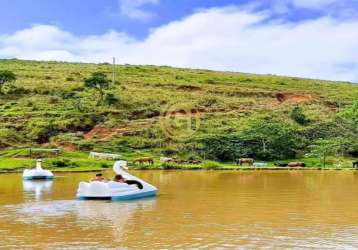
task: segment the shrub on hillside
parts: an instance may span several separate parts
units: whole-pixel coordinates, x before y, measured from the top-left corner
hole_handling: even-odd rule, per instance
[[[0,131],[0,148],[5,148],[23,141],[23,139],[19,133],[16,130],[8,128],[1,128]]]
[[[80,141],[84,139],[83,133],[82,132],[78,132],[76,133],[65,133],[59,134],[55,136],[51,137],[51,142],[76,142]]]
[[[211,107],[218,103],[218,101],[217,97],[213,96],[205,96],[204,98],[199,101],[199,105],[202,106],[207,107]]]
[[[9,83],[17,81],[16,80],[16,76],[12,71],[6,70],[1,70],[0,73],[0,93],[2,93],[2,90],[5,83]]]
[[[351,106],[347,107],[339,116],[346,120],[347,121],[354,123],[357,129],[358,127],[358,101],[354,101]]]
[[[77,143],[77,146],[80,151],[89,151],[93,150],[95,145],[91,142],[81,141]]]
[[[297,106],[296,107],[295,106],[291,112],[290,117],[296,122],[301,125],[307,125],[310,121],[303,112],[303,109],[301,107]]]
[[[119,104],[120,100],[120,99],[113,94],[111,93],[106,93],[104,101],[105,104],[109,106],[115,106]]]
[[[49,103],[52,104],[56,104],[60,102],[60,98],[56,96],[51,96],[49,99]]]
[[[69,76],[70,77],[66,77],[66,81],[71,82],[75,81],[75,79],[74,78]]]
[[[3,92],[9,95],[23,95],[31,93],[32,92],[28,89],[26,89],[22,87],[18,87],[12,84],[11,85],[7,85],[5,84],[3,88]]]
[[[53,122],[39,121],[35,120],[30,122],[27,127],[27,137],[32,140],[35,141],[40,144],[49,142],[50,137],[54,136],[58,134],[58,128],[54,126]]]
[[[169,147],[167,148],[165,148],[161,150],[161,153],[166,156],[173,156],[179,153],[179,150],[177,148]]]
[[[335,137],[344,136],[345,132],[346,129],[344,129],[345,125],[341,122],[342,123],[338,123],[334,120],[327,120],[329,121],[325,121],[317,123],[305,128],[298,133],[302,134],[300,135],[310,141],[322,138]]]
[[[212,79],[206,79],[204,82],[208,84],[217,84],[218,82],[216,80]]]

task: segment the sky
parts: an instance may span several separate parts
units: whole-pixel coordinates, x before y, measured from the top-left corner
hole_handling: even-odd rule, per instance
[[[116,57],[118,63],[162,65],[265,74],[271,74],[333,80],[358,82],[358,0],[265,0],[261,1],[235,0],[74,0],[0,0],[0,58],[10,58],[83,62],[110,62],[112,57]]]

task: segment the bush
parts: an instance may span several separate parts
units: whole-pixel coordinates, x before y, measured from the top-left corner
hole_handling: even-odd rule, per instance
[[[181,166],[177,164],[169,162],[165,162],[167,163],[162,163],[161,166],[162,169],[166,170],[170,170],[181,169]]]
[[[189,153],[186,158],[188,159],[186,160],[192,160],[197,161],[198,160],[202,160],[197,154]]]
[[[204,98],[199,101],[199,105],[207,107],[211,107],[218,103],[218,99],[214,96],[205,96]]]
[[[217,162],[213,162],[209,161],[211,162],[206,162],[203,164],[203,168],[207,169],[208,170],[216,170],[221,168],[220,164],[216,163]]]
[[[5,70],[1,70],[0,73],[0,93],[2,93],[2,88],[5,83],[11,83],[16,81],[16,75],[11,71]]]
[[[57,142],[55,141],[64,142],[76,142],[80,141],[84,139],[83,133],[82,132],[79,132],[75,133],[64,133],[57,135],[53,137],[51,137],[51,142]]]
[[[299,124],[302,125],[306,125],[311,122],[310,121],[303,112],[303,109],[301,107],[297,106],[296,107],[295,106],[291,112],[290,117]]]
[[[110,165],[106,163],[102,163],[101,166],[103,168],[110,168],[111,166]]]
[[[10,128],[1,128],[0,131],[0,143],[4,144],[11,143],[11,144],[14,143],[22,141],[21,134],[19,134],[19,132],[14,129]]]
[[[58,134],[58,129],[54,126],[52,122],[36,121],[36,120],[29,123],[27,128],[28,132],[28,138],[37,142],[38,143],[45,143],[49,142],[49,138]]]
[[[64,99],[71,99],[75,98],[77,93],[74,91],[60,91],[59,95],[60,93],[60,96]]]
[[[340,115],[342,118],[355,124],[357,129],[358,127],[358,101],[354,101],[351,106],[350,106],[343,111]]]
[[[208,84],[217,84],[218,82],[212,79],[206,79],[204,82]]]
[[[20,95],[29,94],[31,91],[22,87],[18,87],[14,85],[11,85],[5,84],[3,88],[3,90],[6,94],[13,95]]]
[[[161,152],[163,155],[168,156],[173,156],[179,153],[178,149],[172,148],[164,148],[166,149],[162,149]]]
[[[76,132],[74,133],[81,131],[89,131],[98,123],[103,121],[103,118],[99,116],[91,115],[77,115],[79,116],[74,116],[69,118],[65,117],[59,120],[55,120],[57,121],[52,124],[59,130],[62,132]]]
[[[60,98],[56,96],[51,96],[49,100],[49,103],[52,104],[56,104],[60,102]]]
[[[58,159],[60,160],[55,160],[51,162],[52,167],[58,168],[73,167],[78,167],[78,164],[68,159]]]
[[[79,142],[77,145],[79,150],[84,151],[89,151],[94,149],[94,144],[90,142]]]
[[[105,96],[105,98],[104,103],[108,105],[109,106],[113,106],[118,105],[120,101],[119,98],[117,98],[114,94],[110,93],[107,93]]]
[[[352,140],[351,144],[348,145],[347,152],[350,156],[354,157],[358,157],[358,142],[354,141],[354,143]]]
[[[67,76],[66,81],[71,82],[75,81],[76,80],[72,77],[68,77]]]

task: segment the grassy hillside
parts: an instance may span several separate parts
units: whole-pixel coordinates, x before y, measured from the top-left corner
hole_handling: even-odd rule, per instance
[[[182,69],[166,67],[121,65],[115,67],[116,81],[105,92],[105,100],[98,104],[98,92],[84,86],[84,79],[89,77],[94,72],[104,72],[112,80],[113,66],[104,64],[87,64],[9,60],[0,60],[0,70],[10,70],[16,74],[17,82],[5,85],[0,96],[0,148],[4,152],[18,148],[35,147],[59,147],[68,152],[81,151],[93,151],[120,153],[130,159],[147,155],[216,160],[229,162],[240,156],[253,157],[260,160],[284,160],[288,158],[301,158],[314,153],[310,145],[321,144],[322,139],[336,141],[336,137],[344,139],[337,150],[329,154],[343,156],[347,159],[353,158],[358,150],[353,138],[356,133],[357,123],[353,102],[358,99],[358,85],[344,82],[332,82],[286,77],[200,70]],[[271,138],[265,143],[262,138]],[[283,142],[281,146],[277,145],[279,141]]]

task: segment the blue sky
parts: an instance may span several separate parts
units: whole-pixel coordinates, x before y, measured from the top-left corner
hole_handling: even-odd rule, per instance
[[[340,80],[358,81],[358,60],[354,58],[358,49],[358,19],[355,15],[358,9],[358,0],[272,0],[260,1],[238,0],[55,0],[0,0],[0,7],[3,11],[0,17],[0,58],[15,58],[47,60],[84,61],[96,62],[107,61],[112,56],[118,57],[120,63],[149,64],[167,65],[260,73],[268,73]]]
[[[132,18],[121,12],[121,1],[117,0],[41,0],[1,0],[1,9],[7,10],[0,15],[1,26],[0,27],[0,32],[5,33],[10,33],[20,29],[26,28],[33,24],[54,24],[68,31],[81,35],[96,34],[100,34],[105,32],[109,29],[114,29],[118,31],[123,31],[138,37],[145,37],[148,33],[150,28],[175,20],[180,19],[194,12],[198,9],[222,6],[244,4],[248,2],[244,0],[235,1],[231,0],[181,0],[177,1],[169,0],[162,0],[157,3],[149,1],[141,6],[138,6],[144,11],[154,13],[150,18]]]
[[[343,0],[337,1],[330,1],[333,3],[328,6],[321,4],[322,8],[316,7],[314,3],[303,8],[294,4],[295,1],[288,1],[284,4],[278,4],[286,0],[279,1],[275,0],[258,1],[242,0],[155,0],[130,0],[126,1],[116,0],[33,0],[1,0],[0,5],[3,10],[0,16],[0,33],[9,33],[26,28],[34,24],[52,24],[79,35],[86,35],[101,34],[111,29],[130,34],[134,36],[144,38],[152,27],[156,27],[174,20],[179,20],[201,9],[207,9],[215,7],[235,6],[241,6],[249,4],[258,4],[257,9],[266,10],[274,10],[276,6],[281,5],[288,9],[288,11],[279,11],[274,15],[292,21],[300,21],[317,17],[321,15],[332,15],[339,14],[339,10],[345,9],[358,10],[358,1],[347,1]],[[139,2],[136,8],[148,13],[152,14],[150,17],[141,19],[140,17],[132,18],[121,11],[121,5],[125,2],[135,2]],[[312,1],[318,3],[331,2],[323,0],[307,0],[301,2],[308,2]]]

